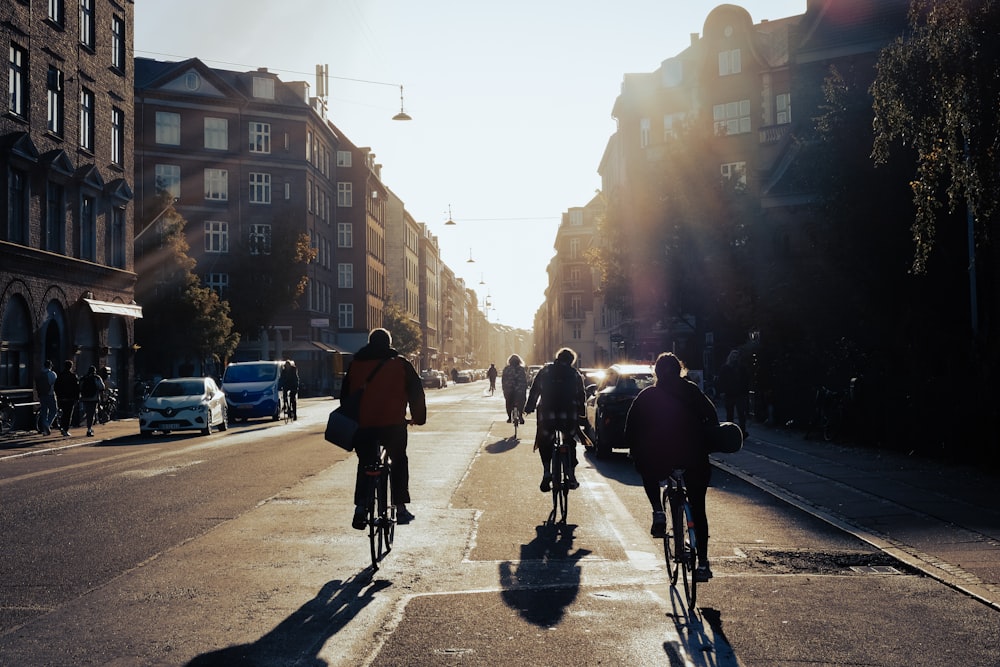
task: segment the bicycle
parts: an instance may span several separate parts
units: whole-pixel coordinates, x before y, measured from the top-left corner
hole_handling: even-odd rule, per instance
[[[391,551],[396,521],[396,507],[391,501],[391,461],[382,443],[378,443],[378,459],[375,463],[366,467],[365,471],[368,481],[368,489],[366,509],[366,520],[370,545],[370,552],[373,571],[377,571],[381,560]]]
[[[676,586],[679,575],[682,581],[689,609],[693,609],[696,603],[697,581],[695,574],[697,551],[697,542],[692,512],[684,478],[684,469],[678,469],[673,471],[667,479],[659,481],[662,492],[663,506],[668,514],[671,529],[665,532],[663,539],[666,564],[672,588]]]
[[[284,419],[284,423],[287,424],[293,419],[293,413],[291,404],[286,396],[283,402],[282,411]]]
[[[510,414],[513,425],[514,430],[513,439],[517,441],[518,435],[518,431],[520,420],[521,422],[522,414],[521,408],[515,405],[512,409]]]
[[[283,397],[283,412],[286,425],[288,422],[297,420],[297,407],[296,392],[291,390],[286,390]]]
[[[16,413],[14,403],[7,397],[0,394],[0,435],[11,433],[14,426]]]
[[[551,462],[551,488],[553,503],[553,507],[549,517],[549,523],[553,524],[557,522],[565,524],[567,519],[569,490],[578,488],[579,485],[574,476],[573,463],[575,456],[575,440],[571,434],[556,430]]]
[[[113,388],[108,388],[104,393],[98,405],[96,414],[97,422],[103,424],[116,419],[118,411],[118,390]]]

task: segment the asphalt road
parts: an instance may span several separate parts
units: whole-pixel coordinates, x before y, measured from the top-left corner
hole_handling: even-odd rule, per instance
[[[483,382],[428,391],[431,421],[410,431],[413,524],[399,527],[395,546],[377,573],[370,572],[364,534],[349,528],[355,459],[323,441],[320,433],[333,401],[304,400],[298,423],[251,422],[211,436],[183,435],[140,440],[137,436],[35,456],[0,460],[0,515],[5,553],[0,562],[0,665],[689,665],[998,665],[1000,612],[935,580],[914,572],[870,545],[732,475],[717,470],[709,494],[714,580],[699,588],[699,607],[691,613],[666,582],[660,543],[647,535],[650,512],[627,458],[597,461],[581,452],[580,489],[571,494],[567,526],[546,525],[552,499],[538,490],[541,468],[531,446],[531,418],[519,441],[511,440],[500,397],[485,397]]]

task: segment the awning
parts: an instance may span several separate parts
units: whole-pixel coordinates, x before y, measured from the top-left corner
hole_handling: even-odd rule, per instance
[[[98,314],[109,314],[137,318],[142,318],[142,307],[135,304],[127,304],[103,301],[85,298],[82,300],[87,303],[93,313]]]

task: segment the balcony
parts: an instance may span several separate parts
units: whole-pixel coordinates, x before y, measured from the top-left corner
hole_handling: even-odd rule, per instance
[[[789,135],[791,131],[791,124],[787,124],[773,125],[760,127],[758,131],[759,135],[759,143],[763,145],[774,145],[783,142]]]

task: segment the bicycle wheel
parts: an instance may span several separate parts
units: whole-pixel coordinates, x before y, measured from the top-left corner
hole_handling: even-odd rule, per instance
[[[685,498],[682,508],[682,515],[685,524],[682,529],[683,541],[683,549],[681,557],[681,575],[688,604],[689,612],[693,610],[696,602],[697,580],[695,576],[696,556],[696,538],[690,505]]]
[[[391,502],[392,490],[390,468],[385,466],[379,479],[381,500],[384,508],[380,513],[380,559],[391,550],[394,538],[395,518],[395,505]]]
[[[553,507],[551,515],[552,524],[558,521],[565,524],[567,520],[570,471],[571,473],[571,464],[568,458],[568,448],[563,445],[562,438],[558,436],[554,447],[551,465]]]
[[[378,494],[379,482],[378,484],[379,470],[374,466],[366,472],[369,487],[368,492],[367,515],[368,534],[370,545],[370,550],[371,562],[373,570],[378,570],[380,533],[378,523]]]
[[[15,410],[13,406],[9,404],[0,405],[0,434],[4,434],[12,432],[15,418]]]
[[[676,528],[677,524],[676,520],[672,520],[670,524],[670,529],[664,532],[663,540],[665,561],[670,582],[672,587],[676,585],[679,571],[680,561],[676,556],[677,552],[675,545]],[[675,515],[674,511],[675,507],[670,498],[671,494],[669,488],[665,488],[662,495],[663,507],[672,519]]]
[[[515,441],[518,437],[518,429],[521,416],[521,412],[519,408],[515,406],[511,411],[511,419],[513,424],[514,432],[514,437]]]

